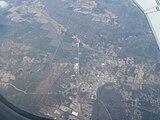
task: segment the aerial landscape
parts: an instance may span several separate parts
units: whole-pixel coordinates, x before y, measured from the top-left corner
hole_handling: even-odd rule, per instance
[[[152,30],[144,13],[137,6],[134,1],[130,0],[6,0],[0,1],[0,94],[4,96],[10,103],[23,110],[35,115],[56,120],[160,120],[160,53],[158,45]]]
[[[152,31],[157,42],[159,49],[160,47],[160,33],[159,35],[160,28],[159,24],[160,24],[159,20],[160,18],[160,0],[146,0],[146,2],[143,2],[143,0],[133,0],[136,5],[140,8],[146,17],[148,21],[148,22],[150,25]]]

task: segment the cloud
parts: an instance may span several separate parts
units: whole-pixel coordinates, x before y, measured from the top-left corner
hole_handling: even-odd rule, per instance
[[[8,7],[8,3],[4,1],[0,1],[0,9],[2,9]]]

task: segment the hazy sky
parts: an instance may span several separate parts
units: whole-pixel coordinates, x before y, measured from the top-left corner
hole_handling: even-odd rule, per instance
[[[2,1],[0,0],[0,9],[8,7],[8,3],[4,1]]]

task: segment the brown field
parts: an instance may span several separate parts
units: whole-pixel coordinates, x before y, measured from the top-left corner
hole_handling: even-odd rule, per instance
[[[56,63],[58,64],[54,64],[54,65],[50,71],[50,72],[47,77],[46,79],[42,80],[42,82],[40,82],[40,83],[37,87],[35,91],[35,93],[42,94],[48,94],[50,92],[52,85],[53,87],[54,81],[55,81],[59,78],[64,71],[64,67],[65,68],[67,64],[65,63]]]

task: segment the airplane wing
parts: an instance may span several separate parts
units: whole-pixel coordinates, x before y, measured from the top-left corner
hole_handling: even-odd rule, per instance
[[[133,0],[136,5],[141,9],[146,16],[149,23],[152,31],[157,42],[159,48],[160,50],[160,0]]]

